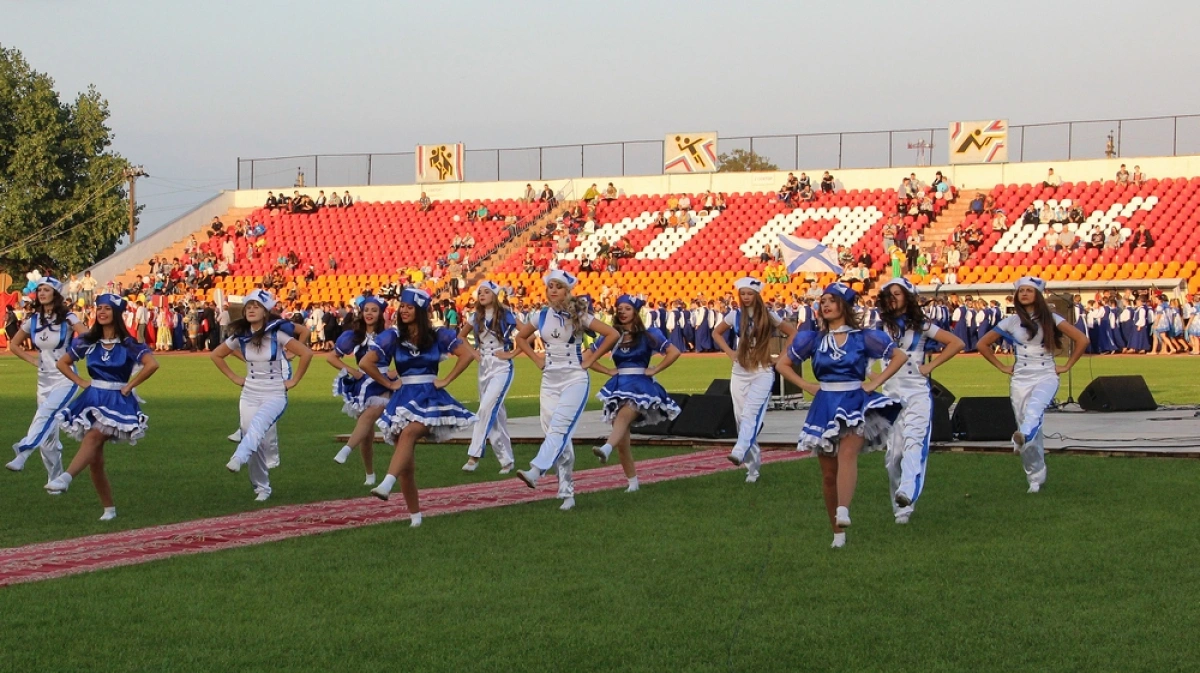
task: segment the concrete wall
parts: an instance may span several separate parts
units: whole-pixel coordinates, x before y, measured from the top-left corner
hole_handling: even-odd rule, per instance
[[[1138,164],[1149,177],[1188,177],[1200,175],[1200,154],[1180,157],[1149,157],[988,165],[975,165],[829,170],[845,189],[896,188],[908,174],[914,172],[927,184],[939,170],[961,189],[989,189],[997,184],[1042,182],[1051,167],[1065,182],[1111,180],[1123,162],[1130,171]],[[594,182],[603,190],[609,181],[627,194],[634,195],[713,191],[726,192],[763,192],[775,190],[785,181],[788,171],[757,173],[719,173],[679,175],[592,177],[530,183],[539,192],[544,184],[549,184],[557,192],[567,186],[578,197]],[[308,187],[302,190],[315,197],[321,188],[328,192],[349,190],[355,198],[367,201],[415,201],[423,190],[434,200],[519,198],[523,193],[526,181],[450,183],[424,185]],[[262,206],[269,189],[235,191],[235,208]],[[807,172],[816,184],[823,169]]]

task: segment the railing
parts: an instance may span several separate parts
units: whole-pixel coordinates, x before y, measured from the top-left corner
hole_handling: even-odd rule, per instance
[[[948,156],[946,145],[947,127],[874,131],[719,137],[718,148],[724,154],[741,148],[784,170],[802,170],[900,167],[947,164]],[[1200,153],[1200,115],[1169,116],[1010,125],[1008,141],[1010,161],[1019,162],[1102,158],[1106,156],[1174,156]],[[662,174],[663,140],[643,140],[493,149],[466,149],[463,174],[467,181],[541,181],[574,178]],[[293,186],[299,172],[304,174],[306,186],[334,185],[411,184],[415,182],[415,152],[308,155],[237,160],[237,188],[284,188]]]

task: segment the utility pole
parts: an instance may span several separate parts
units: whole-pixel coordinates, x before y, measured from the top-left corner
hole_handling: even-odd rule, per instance
[[[140,177],[149,177],[149,174],[145,172],[142,166],[132,166],[124,170],[123,176],[129,183],[129,241],[131,244],[135,241],[136,231],[136,180]]]

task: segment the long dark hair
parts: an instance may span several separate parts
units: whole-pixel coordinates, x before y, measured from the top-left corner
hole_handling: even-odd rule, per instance
[[[880,309],[880,316],[885,329],[896,342],[900,339],[904,331],[900,324],[900,319],[903,318],[905,328],[913,330],[918,333],[924,329],[926,320],[924,312],[918,304],[916,296],[901,285],[893,285],[884,289],[886,293],[882,298]],[[905,296],[905,308],[902,312],[896,309],[892,293],[892,287],[899,287]]]
[[[51,309],[52,319],[54,324],[60,324],[64,322],[67,316],[70,311],[63,296],[57,290],[53,290],[53,300],[51,304]],[[44,317],[46,313],[45,307],[38,302],[37,309],[37,313]]]
[[[740,306],[740,320],[737,351],[737,361],[744,369],[751,370],[770,366],[770,340],[775,328],[767,307],[760,294],[755,291],[753,304],[750,308]]]
[[[132,338],[122,318],[121,311],[112,306],[113,317],[112,326],[118,339],[122,341]],[[86,334],[79,337],[89,344],[95,344],[104,338],[104,330],[97,317]]]
[[[416,346],[420,351],[424,351],[432,347],[436,340],[436,333],[433,327],[428,309],[414,305],[414,322],[406,326],[401,320],[397,320],[397,329],[403,342]],[[416,332],[416,339],[411,338],[414,328]]]
[[[505,341],[504,326],[511,311],[506,303],[502,301],[499,294],[493,292],[493,303],[488,307],[480,307],[477,303],[474,314],[474,328],[476,335],[481,337],[485,331],[490,331],[502,345]],[[493,312],[493,321],[490,327],[486,326],[485,316],[487,308],[491,308]]]
[[[614,308],[614,323],[613,327],[620,333],[617,342],[619,346],[627,333],[629,336],[630,342],[630,347],[637,346],[644,337],[646,332],[646,328],[640,314],[640,311],[634,308],[631,321],[628,326],[620,325],[616,316],[616,311]]]
[[[272,314],[263,306],[264,314],[263,323],[263,327],[257,331],[253,329],[250,321],[244,316],[230,323],[229,328],[231,334],[243,338],[249,338],[249,342],[255,347],[261,347],[263,339],[266,333],[267,326],[272,323]],[[209,316],[206,308],[202,315],[206,318]],[[210,319],[210,329],[212,324],[212,319]]]
[[[360,307],[358,314],[354,320],[353,326],[354,342],[356,345],[364,342],[366,338],[368,327],[365,317],[364,307]],[[383,308],[379,306],[379,315],[375,325],[373,333],[377,335],[383,332],[386,321],[385,313]]]
[[[839,304],[846,326],[853,330],[857,330],[861,329],[860,318],[853,305],[840,296],[831,293],[832,299]],[[828,332],[828,326],[822,319],[822,331]]]
[[[1016,313],[1031,339],[1037,334],[1038,330],[1042,330],[1044,348],[1050,353],[1060,347],[1063,334],[1055,323],[1053,313],[1041,292],[1035,290],[1035,298],[1032,312],[1027,311],[1019,300],[1014,302]]]

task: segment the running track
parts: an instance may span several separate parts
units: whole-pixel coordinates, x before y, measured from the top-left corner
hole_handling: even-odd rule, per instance
[[[234,515],[5,549],[0,549],[0,586],[38,581],[121,566],[132,565],[182,555],[208,552],[409,519],[409,514],[398,490],[387,503],[370,497],[277,507]],[[425,518],[556,498],[557,479],[548,475],[535,491],[514,478],[488,482],[423,490],[420,496]],[[727,449],[714,449],[637,463],[641,485],[707,475],[736,469],[726,459]],[[626,480],[619,466],[583,470],[576,473],[576,495],[626,487]],[[811,455],[792,451],[770,451],[763,454],[763,463],[793,460]]]

